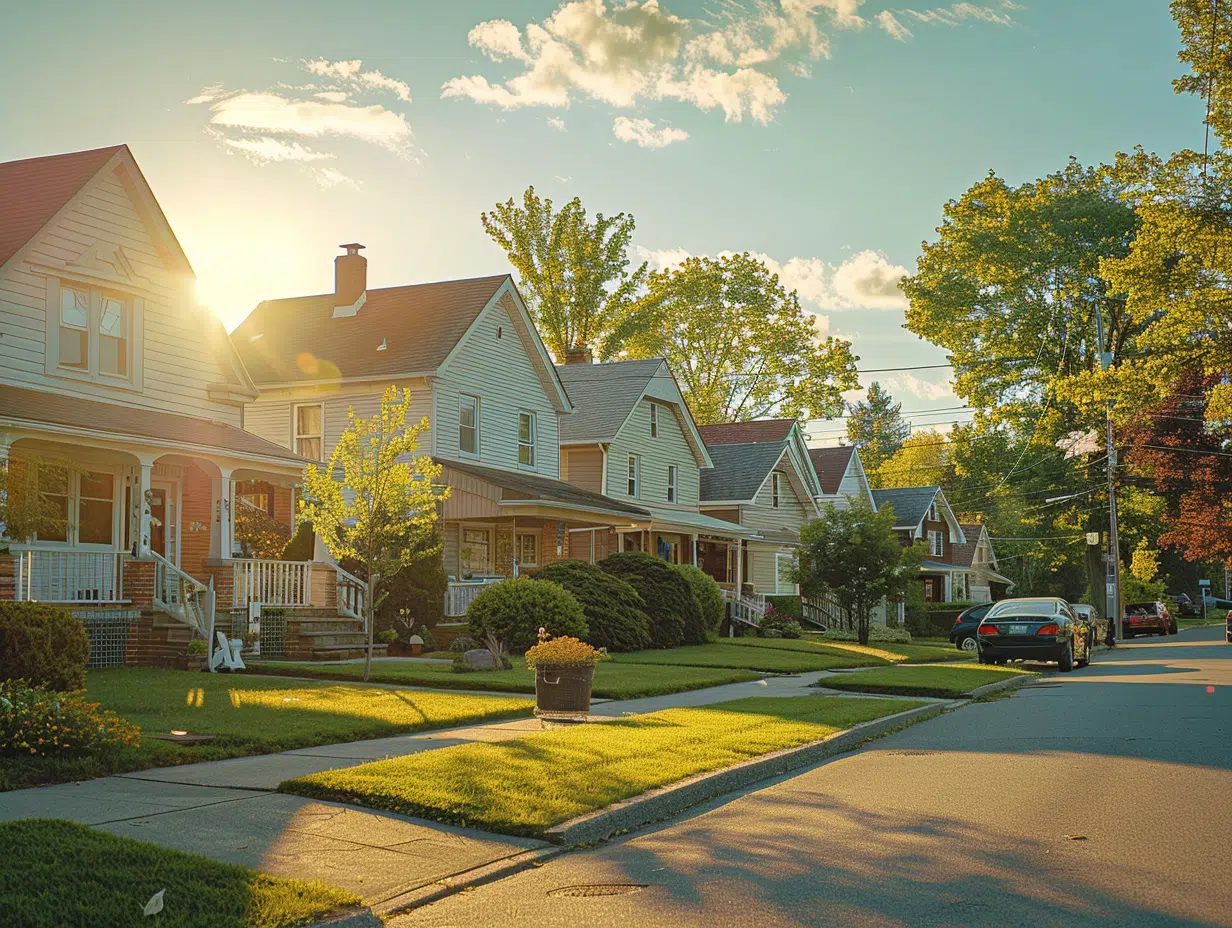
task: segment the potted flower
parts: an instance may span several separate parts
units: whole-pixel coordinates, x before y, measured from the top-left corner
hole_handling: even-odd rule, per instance
[[[584,720],[588,716],[595,664],[606,657],[605,650],[595,648],[579,639],[565,636],[552,638],[540,627],[538,643],[527,650],[525,657],[528,667],[535,671],[536,716],[542,718]]]
[[[206,663],[208,650],[206,640],[199,638],[194,638],[187,644],[187,656],[189,668],[196,667],[196,669],[204,671],[209,669]]]
[[[260,633],[256,631],[249,631],[243,635],[243,649],[244,651],[258,655],[260,654]]]

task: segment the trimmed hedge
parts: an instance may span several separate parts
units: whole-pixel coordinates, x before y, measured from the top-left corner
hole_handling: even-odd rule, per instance
[[[726,605],[719,585],[713,578],[698,567],[688,564],[683,564],[676,567],[690,585],[695,600],[701,612],[702,618],[709,637],[717,635],[726,613]]]
[[[576,560],[562,560],[548,565],[534,573],[534,580],[556,583],[573,595],[582,606],[589,628],[587,640],[591,645],[615,652],[623,652],[643,650],[651,647],[650,620],[643,601],[633,586],[595,565]]]
[[[653,646],[657,648],[673,648],[685,644],[702,644],[707,640],[705,623],[689,583],[675,567],[652,555],[640,552],[625,552],[612,555],[600,562],[598,566],[608,573],[625,580],[638,592],[646,606],[650,621],[650,633]]]
[[[59,691],[75,691],[84,689],[86,668],[89,658],[89,643],[84,627],[66,608],[35,602],[0,602],[0,680],[22,679],[33,686],[42,686]]]
[[[474,598],[468,609],[469,631],[471,636],[482,641],[489,630],[509,651],[522,652],[537,643],[539,627],[545,628],[550,635],[585,638],[589,631],[585,614],[577,599],[558,584],[526,578],[515,578],[491,584]]]
[[[802,598],[798,595],[791,595],[766,595],[765,599],[768,604],[773,606],[775,611],[779,618],[787,620],[800,620],[803,616]]]

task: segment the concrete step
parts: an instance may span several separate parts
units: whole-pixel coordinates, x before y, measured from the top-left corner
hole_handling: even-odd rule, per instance
[[[330,632],[311,634],[300,634],[298,638],[302,644],[315,650],[320,648],[341,646],[350,647],[366,647],[367,637],[363,632],[350,633]]]

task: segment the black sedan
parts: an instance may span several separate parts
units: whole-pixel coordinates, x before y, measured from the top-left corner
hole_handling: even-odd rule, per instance
[[[992,602],[969,607],[957,617],[949,633],[949,640],[960,650],[970,653],[974,653],[978,650],[977,631],[980,622],[993,605]]]
[[[1056,662],[1060,671],[1067,672],[1089,663],[1094,647],[1094,628],[1078,616],[1067,602],[1058,598],[1025,598],[1000,601],[992,607],[981,622],[977,631],[979,659],[981,663],[1002,664],[1009,660]]]

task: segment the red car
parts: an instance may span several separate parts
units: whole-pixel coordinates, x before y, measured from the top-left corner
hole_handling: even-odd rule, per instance
[[[1125,640],[1132,638],[1139,634],[1151,633],[1164,636],[1178,633],[1178,626],[1175,618],[1161,602],[1146,602],[1144,603],[1131,603],[1126,605],[1123,621],[1123,632]]]

